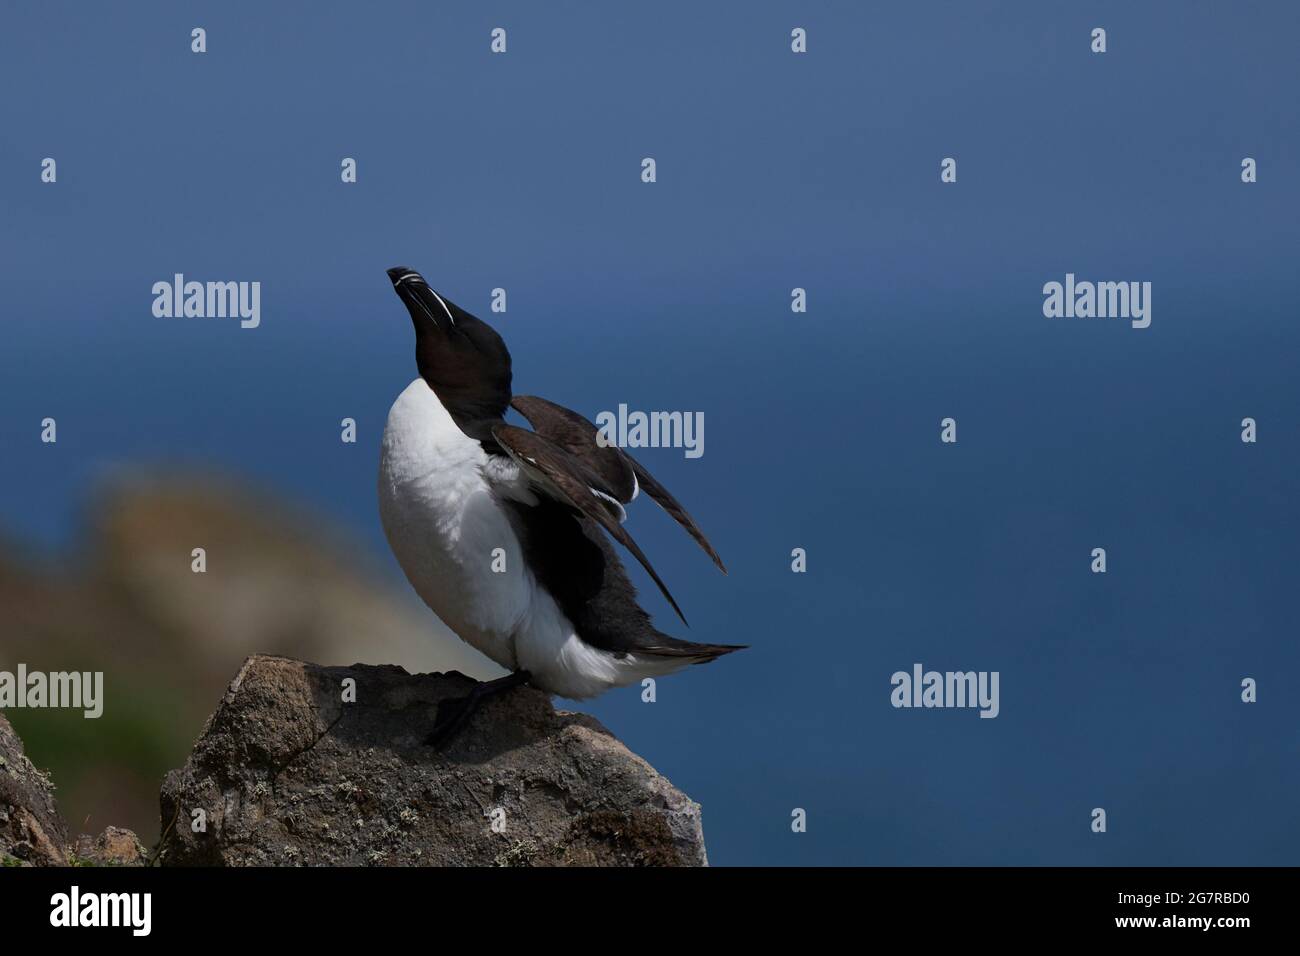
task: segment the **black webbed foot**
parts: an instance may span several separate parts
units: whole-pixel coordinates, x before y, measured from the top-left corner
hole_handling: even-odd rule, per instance
[[[466,697],[446,700],[439,703],[437,720],[434,727],[423,742],[427,745],[439,750],[450,742],[467,723],[484,699],[498,693],[527,683],[531,675],[526,671],[521,670],[494,680],[477,683]]]

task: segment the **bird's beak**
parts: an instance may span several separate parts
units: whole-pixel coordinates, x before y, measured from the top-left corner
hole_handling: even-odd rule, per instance
[[[399,288],[401,284],[407,281],[415,281],[424,282],[423,277],[413,270],[407,267],[400,266],[387,269],[387,273],[395,288]]]
[[[400,266],[388,269],[387,273],[397,294],[406,306],[418,331],[443,330],[454,328],[456,323],[446,302],[432,290],[419,273],[406,267]]]

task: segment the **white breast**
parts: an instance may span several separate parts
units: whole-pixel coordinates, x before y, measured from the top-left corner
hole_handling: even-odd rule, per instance
[[[382,525],[391,547],[412,586],[429,607],[463,639],[505,668],[517,668],[513,638],[528,613],[532,592],[531,575],[525,574],[519,540],[484,475],[484,468],[499,468],[474,440],[462,433],[425,381],[416,379],[402,393],[391,408],[383,436],[379,480],[379,502]],[[493,572],[494,564],[506,572]]]

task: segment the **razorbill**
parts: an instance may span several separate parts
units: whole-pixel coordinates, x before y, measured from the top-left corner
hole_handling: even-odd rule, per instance
[[[719,555],[681,504],[623,449],[597,441],[597,426],[577,413],[535,396],[511,396],[511,356],[497,331],[435,291],[413,270],[398,266],[387,272],[415,327],[417,378],[400,394],[389,413],[383,436],[378,486],[381,521],[390,546],[416,593],[454,632],[512,674],[480,685],[445,718],[441,710],[429,743],[439,743],[460,725],[484,695],[524,683],[567,698],[588,699],[606,690],[709,661],[743,646],[686,642],[657,630],[636,600],[636,592],[606,534],[618,542],[640,562],[680,617],[676,601],[623,525],[627,506],[643,490],[687,531],[725,574]],[[532,425],[533,431],[505,423],[506,407],[513,407]]]

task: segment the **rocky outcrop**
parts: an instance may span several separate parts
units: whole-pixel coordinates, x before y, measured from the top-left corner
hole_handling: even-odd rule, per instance
[[[439,702],[464,697],[474,682],[458,673],[413,675],[396,666],[325,667],[280,657],[249,657],[209,721],[184,767],[167,775],[161,797],[163,835],[158,849],[161,865],[705,865],[700,808],[589,716],[555,711],[547,695],[524,686],[489,698],[451,741],[437,752],[422,742],[437,719]]]
[[[4,715],[0,713],[0,865],[64,865],[68,863],[66,827],[59,815],[54,797],[54,788],[46,776],[31,763],[25,755],[22,744]]]
[[[78,865],[99,866],[143,866],[148,864],[147,853],[136,834],[130,830],[109,825],[99,836],[80,835],[76,840],[73,851],[74,862]]]

